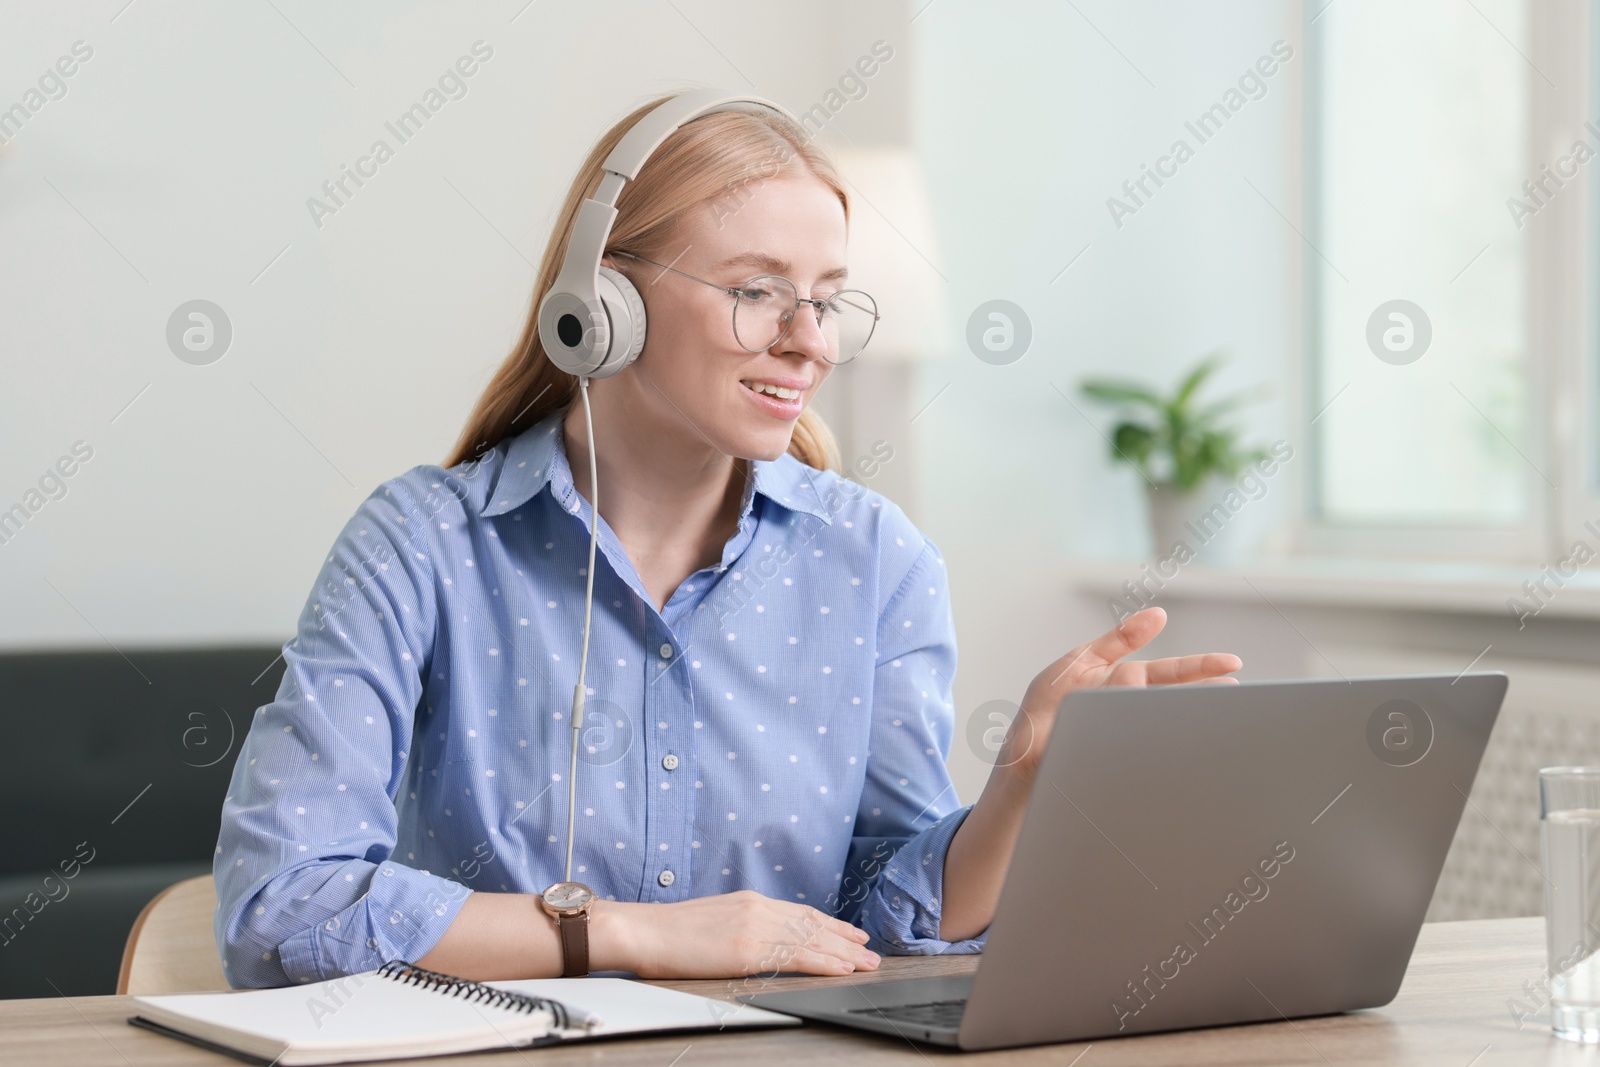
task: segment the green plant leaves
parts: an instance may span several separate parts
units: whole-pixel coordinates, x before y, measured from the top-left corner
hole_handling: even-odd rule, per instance
[[[1189,400],[1202,383],[1220,366],[1224,359],[1221,354],[1217,353],[1201,361],[1190,373],[1180,385],[1171,406],[1176,409],[1182,410],[1187,408]]]
[[[1225,363],[1225,354],[1221,350],[1204,358],[1184,376],[1169,399],[1139,382],[1117,379],[1090,379],[1079,384],[1084,397],[1111,407],[1143,409],[1143,417],[1126,417],[1111,430],[1111,458],[1132,465],[1151,484],[1169,484],[1182,491],[1193,490],[1214,473],[1236,479],[1247,466],[1268,455],[1266,449],[1242,447],[1238,428],[1221,424],[1224,415],[1266,396],[1266,386],[1240,391],[1195,409],[1194,403],[1203,384]]]
[[[1111,439],[1112,445],[1112,456],[1134,464],[1142,469],[1146,466],[1157,444],[1158,435],[1145,425],[1133,422],[1122,422],[1114,428]]]
[[[1108,403],[1141,403],[1159,410],[1164,409],[1165,403],[1157,394],[1147,388],[1135,383],[1105,379],[1086,381],[1079,386],[1084,395],[1092,399]]]

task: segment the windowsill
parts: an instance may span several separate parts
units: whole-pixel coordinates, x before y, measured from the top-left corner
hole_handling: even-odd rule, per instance
[[[1153,564],[1141,561],[1075,560],[1066,567],[1069,584],[1080,594],[1135,603],[1122,583],[1142,584],[1161,600],[1205,600],[1279,605],[1288,604],[1464,613],[1513,615],[1507,601],[1515,599],[1540,616],[1600,620],[1600,572],[1581,568],[1572,578],[1563,578],[1554,571],[1458,563],[1392,561],[1329,557],[1263,557],[1235,567],[1219,567],[1190,562],[1168,577]],[[1544,580],[1542,602],[1529,596],[1522,584]]]

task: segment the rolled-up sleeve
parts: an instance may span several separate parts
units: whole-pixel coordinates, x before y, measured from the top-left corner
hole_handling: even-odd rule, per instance
[[[923,538],[923,547],[879,617],[870,749],[862,797],[839,895],[841,917],[855,922],[870,935],[869,946],[883,954],[980,953],[987,934],[952,942],[939,938],[945,859],[948,847],[971,806],[961,806],[947,768],[954,725],[952,686],[957,663],[954,624],[944,562],[932,540]]]
[[[397,824],[396,797],[405,779],[414,721],[437,624],[426,513],[400,478],[385,483],[361,504],[334,544],[300,617],[296,636],[282,647],[286,669],[274,701],[256,710],[233,770],[213,862],[218,901],[213,929],[226,973],[233,988],[269,987],[323,980],[375,968],[390,958],[417,959],[434,947],[471,892],[462,884],[393,861]]]

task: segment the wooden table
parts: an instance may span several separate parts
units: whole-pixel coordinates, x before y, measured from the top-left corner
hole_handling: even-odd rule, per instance
[[[790,1029],[597,1042],[570,1047],[413,1059],[405,1063],[468,1067],[586,1063],[688,1067],[712,1063],[849,1067],[892,1062],[928,1065],[959,1055],[961,1063],[1076,1064],[1091,1067],[1114,1064],[1302,1064],[1322,1067],[1367,1064],[1425,1064],[1443,1067],[1491,1067],[1498,1064],[1600,1064],[1600,1051],[1557,1039],[1549,1031],[1547,1006],[1519,1026],[1510,1004],[1527,998],[1523,983],[1542,984],[1545,959],[1543,918],[1520,918],[1425,925],[1397,998],[1384,1008],[1337,1016],[969,1054],[879,1036],[812,1025]],[[126,996],[0,1001],[0,1063],[7,1067],[140,1067],[144,1065],[237,1064],[232,1058],[127,1025],[133,1006]],[[711,997],[786,988],[805,983],[869,982],[898,977],[970,973],[980,960],[973,956],[886,957],[879,971],[845,978],[796,978],[660,983]]]

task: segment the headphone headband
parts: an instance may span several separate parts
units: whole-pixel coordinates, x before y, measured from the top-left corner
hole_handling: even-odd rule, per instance
[[[643,116],[622,138],[605,159],[601,180],[594,194],[581,203],[560,271],[538,310],[538,335],[546,353],[563,371],[583,377],[606,377],[624,368],[643,346],[643,302],[624,277],[600,265],[617,212],[615,205],[625,183],[635,179],[653,152],[682,125],[703,115],[723,110],[745,110],[737,105],[754,104],[771,110],[799,124],[793,115],[779,105],[762,98],[706,89],[673,96]]]

